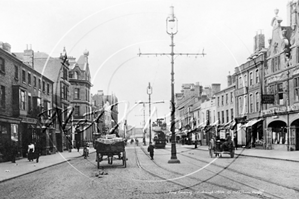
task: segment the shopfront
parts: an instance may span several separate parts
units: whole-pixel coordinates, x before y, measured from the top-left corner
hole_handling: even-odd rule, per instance
[[[21,154],[21,140],[20,142],[21,137],[19,131],[19,127],[20,121],[15,119],[1,117],[0,120],[0,162],[12,160],[11,159],[12,146],[16,147],[17,152],[16,156],[19,157]]]

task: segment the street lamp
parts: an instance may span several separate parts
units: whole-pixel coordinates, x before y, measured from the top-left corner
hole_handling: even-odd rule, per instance
[[[147,88],[147,93],[149,96],[149,145],[153,144],[152,143],[151,138],[152,140],[151,135],[151,100],[152,88],[150,84],[150,81]]]
[[[171,131],[172,135],[171,140],[171,159],[167,162],[170,163],[180,163],[180,162],[177,158],[176,152],[175,133],[175,111],[174,92],[174,45],[173,40],[174,36],[178,31],[178,25],[177,27],[178,21],[174,14],[174,8],[172,5],[170,8],[170,14],[168,18],[167,16],[166,23],[166,31],[171,37],[171,84]]]

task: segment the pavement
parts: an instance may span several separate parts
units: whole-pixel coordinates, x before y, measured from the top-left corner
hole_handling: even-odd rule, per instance
[[[69,161],[73,159],[82,157],[83,153],[83,149],[80,149],[78,153],[76,149],[72,149],[72,151],[71,152],[65,151],[61,153],[57,153],[49,155],[40,156],[39,158],[39,162],[37,164],[35,160],[30,162],[27,158],[22,158],[18,160],[16,160],[16,163],[8,162],[6,162],[0,163],[0,183],[5,181],[25,175],[40,170],[53,166]],[[89,153],[91,153],[96,152],[94,148],[90,147],[89,149]]]
[[[0,183],[11,179],[15,178],[40,170],[53,166],[69,161],[73,159],[82,157],[83,149],[81,149],[77,153],[77,149],[73,149],[71,152],[65,151],[61,153],[58,153],[44,156],[40,156],[38,164],[34,161],[30,163],[27,158],[23,158],[15,161],[17,163],[6,162],[0,163]],[[245,156],[259,158],[281,160],[286,161],[299,162],[299,151],[283,151],[273,150],[255,149],[251,149],[239,148],[235,152],[235,156]],[[208,146],[198,146],[197,149],[194,149],[194,145],[178,145],[178,147],[182,147],[188,149],[199,150],[203,150],[208,151]],[[90,153],[96,152],[94,148],[90,147]]]

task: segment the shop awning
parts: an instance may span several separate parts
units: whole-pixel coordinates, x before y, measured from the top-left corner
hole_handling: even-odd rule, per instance
[[[219,120],[217,120],[212,124],[211,125],[211,126],[215,126],[219,124]]]
[[[263,118],[259,118],[261,119],[254,119],[247,122],[247,123],[243,125],[243,127],[247,127],[246,128],[254,125],[259,122],[263,120]]]

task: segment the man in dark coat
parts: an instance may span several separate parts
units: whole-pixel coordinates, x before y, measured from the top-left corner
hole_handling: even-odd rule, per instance
[[[76,147],[78,152],[79,152],[80,146],[80,141],[76,141]]]
[[[148,147],[148,151],[150,154],[151,160],[153,160],[154,154],[154,147],[151,143]]]

